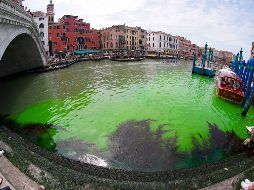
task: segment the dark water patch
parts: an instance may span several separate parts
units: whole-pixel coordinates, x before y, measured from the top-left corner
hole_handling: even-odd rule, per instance
[[[215,124],[211,125],[213,124],[208,123],[209,130],[210,136],[209,134],[209,139],[205,140],[204,138],[203,141],[205,142],[204,147],[206,153],[212,152],[212,150],[218,150],[222,151],[224,155],[232,156],[230,155],[232,155],[241,153],[243,149],[242,143],[243,141],[236,135],[234,131],[224,132]],[[199,148],[201,147],[196,144],[195,145],[195,150],[202,150]],[[193,138],[193,142],[195,142],[194,140]]]
[[[17,133],[25,138],[29,139],[31,142],[50,151],[55,151],[56,145],[55,141],[53,138],[58,132],[58,130],[52,125],[33,124],[27,124],[16,130]]]
[[[209,131],[209,139],[204,139],[200,134],[199,136],[202,140],[202,144],[199,143],[195,137],[192,138],[192,142],[194,146],[192,150],[189,155],[185,155],[185,157],[184,161],[186,165],[186,167],[194,167],[220,160],[243,152],[244,148],[242,144],[243,140],[238,137],[235,133],[234,131],[226,132],[222,132],[216,124],[212,124],[208,123]]]
[[[13,131],[23,137],[29,140],[33,143],[50,151],[55,151],[56,145],[55,140],[54,142],[53,136],[57,134],[58,130],[64,130],[64,128],[55,126],[54,125],[44,124],[28,124],[22,125],[11,119],[10,119],[8,115],[0,115],[0,125],[2,126],[6,126]]]
[[[243,149],[242,144],[242,139],[238,137],[234,131],[225,132],[221,131],[217,125],[208,124],[210,131],[210,141],[213,149],[220,149],[224,152],[222,153],[229,155],[241,153]]]
[[[156,130],[152,131],[150,126],[153,120],[144,120],[140,121],[129,121],[120,125],[119,126],[117,131],[110,136],[110,151],[112,155],[112,159],[122,164],[121,165],[113,166],[136,171],[161,171],[185,168],[190,168],[217,161],[243,152],[242,140],[232,131],[230,132],[224,132],[216,125],[208,124],[209,130],[209,137],[206,139],[199,134],[202,144],[193,135],[192,139],[193,147],[190,151],[183,153],[178,152],[175,138],[166,139],[162,137],[164,133],[169,131],[165,130],[165,125],[158,126]]]
[[[176,152],[175,139],[163,139],[162,136],[165,132],[164,125],[158,126],[157,130],[153,132],[150,127],[153,120],[144,120],[140,121],[129,121],[120,125],[115,133],[111,135],[110,140],[110,150],[114,160],[116,160],[124,165],[124,169],[129,168],[136,171],[146,171],[161,170],[165,170],[169,168],[169,166],[173,165],[179,160],[179,156]]]
[[[8,115],[4,115],[0,114],[0,125],[3,126],[8,126],[8,128],[14,130],[20,127],[20,125],[16,122],[13,120],[9,119],[9,116]]]

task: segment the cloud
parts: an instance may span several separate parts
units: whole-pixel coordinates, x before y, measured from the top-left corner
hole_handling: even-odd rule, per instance
[[[125,23],[131,26],[141,26],[148,30],[159,30],[167,32],[171,34],[184,36],[196,43],[200,46],[204,45],[206,41],[213,47],[220,50],[228,50],[237,53],[243,46],[245,58],[249,58],[251,42],[254,41],[254,18],[252,14],[254,9],[254,5],[253,0],[245,0],[241,1],[237,0],[155,0],[130,0],[126,1],[120,0],[95,0],[88,3],[81,0],[69,1],[71,0],[53,0],[58,18],[66,14],[76,15],[85,19],[86,21],[91,23],[92,27],[99,28],[110,26],[114,24],[121,24]],[[41,11],[43,6],[45,11],[48,0],[26,0],[25,4],[33,10],[37,9]]]

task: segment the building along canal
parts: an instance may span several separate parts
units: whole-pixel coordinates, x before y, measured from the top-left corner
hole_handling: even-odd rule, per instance
[[[60,154],[66,157],[100,166],[135,171],[161,171],[195,167],[230,157],[241,152],[241,141],[248,136],[244,126],[252,124],[254,114],[252,108],[246,118],[240,116],[242,110],[239,106],[216,97],[214,79],[192,74],[192,65],[191,61],[175,60],[145,60],[141,62],[134,62],[124,63],[105,60],[98,62],[84,62],[76,64],[66,69],[40,74],[31,74],[0,81],[1,92],[0,97],[0,114],[8,115],[8,119],[17,133],[43,148]]]

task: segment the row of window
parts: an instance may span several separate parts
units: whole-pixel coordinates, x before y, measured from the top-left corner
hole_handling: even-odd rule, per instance
[[[136,45],[138,43],[130,41],[130,44],[129,45]],[[128,45],[128,41],[126,41],[127,45]]]
[[[161,34],[159,38],[161,41],[163,37],[164,40],[171,41],[172,41],[172,37],[170,36],[165,36],[167,35],[161,36]],[[175,38],[173,38],[173,41],[177,43],[178,40]],[[149,40],[150,42],[150,38],[151,34],[147,34],[149,35]],[[153,36],[153,40],[154,42],[154,38]],[[153,35],[154,37],[154,32]]]
[[[56,36],[58,38],[62,38],[66,36],[66,33],[57,33]],[[52,39],[52,33],[49,33],[49,39]],[[89,40],[90,38],[93,39],[94,39],[94,36],[90,36]],[[81,35],[81,37],[82,37],[82,36]]]
[[[96,43],[96,41],[92,41],[89,39],[83,39],[84,41],[82,42],[86,43],[84,42],[91,42],[94,46]],[[67,45],[65,44],[69,43],[69,37],[68,39],[67,37],[65,42],[63,42],[63,45]],[[82,41],[78,38],[76,38],[75,41],[77,43],[83,44],[83,43],[79,43]],[[53,43],[56,47],[58,44],[57,42],[53,42]]]
[[[82,26],[87,27],[89,25],[85,23],[76,23],[75,21],[74,26]],[[64,22],[64,25],[69,26],[70,26],[70,22]]]
[[[113,49],[114,47],[113,47],[113,43],[111,42],[110,44],[108,42],[103,44],[104,50],[106,48],[108,49],[109,48]],[[123,48],[124,47],[124,43],[118,43],[118,42],[115,43],[115,48]],[[110,45],[110,46],[109,45]]]
[[[83,28],[79,29],[80,28],[76,28],[72,31],[74,32],[83,34],[84,33],[88,33],[92,34],[97,33],[95,34],[100,34],[100,32],[89,31],[89,30]],[[49,26],[49,29],[61,29],[61,27],[59,26]],[[65,27],[66,26],[62,26],[62,29],[66,30],[64,31],[66,32],[70,32],[70,29]],[[45,25],[41,24],[40,23],[39,28],[44,28],[44,26]]]
[[[178,49],[178,46],[170,44],[167,43],[166,45],[164,42],[164,48]],[[160,49],[162,46],[161,41],[159,44]],[[152,47],[155,47],[155,45],[156,44],[152,43]],[[149,42],[148,46],[151,47],[151,45]]]
[[[174,43],[178,43],[178,40],[174,38],[173,40],[171,37],[168,37],[166,39],[164,38],[164,41],[173,41]],[[151,38],[149,36],[148,41],[151,41],[151,39],[152,39],[152,41],[155,41],[155,37]],[[160,35],[160,42],[162,39]],[[165,37],[165,36],[164,36]]]
[[[108,35],[104,36],[103,37],[104,41],[109,40],[107,39],[113,40],[113,36],[114,35],[110,34],[110,38]],[[115,39],[117,40],[121,38],[124,40],[125,40],[125,37],[120,35],[115,35]],[[126,38],[129,39],[130,38],[132,40],[137,40],[137,37],[132,36],[128,36],[127,34]],[[140,37],[143,38],[144,38],[144,34],[143,36]]]

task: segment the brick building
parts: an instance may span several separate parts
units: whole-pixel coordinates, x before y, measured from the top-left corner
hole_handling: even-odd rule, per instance
[[[231,52],[227,51],[220,51],[221,57],[222,55],[223,61],[227,64],[231,63],[229,62],[232,61],[235,55]]]
[[[90,29],[90,23],[83,22],[83,19],[79,19],[78,16],[68,15],[64,15],[58,22],[54,22],[54,6],[51,0],[47,8],[47,14],[49,18],[49,30],[48,34],[49,42],[49,50],[51,54],[57,52],[72,52],[76,50],[93,49],[101,49],[100,40],[100,31],[95,29]]]
[[[186,39],[186,38],[179,36],[177,36],[179,44],[179,56],[186,59],[192,59],[195,52],[198,57],[200,51],[198,46],[196,44],[192,44],[192,42],[191,41]]]

